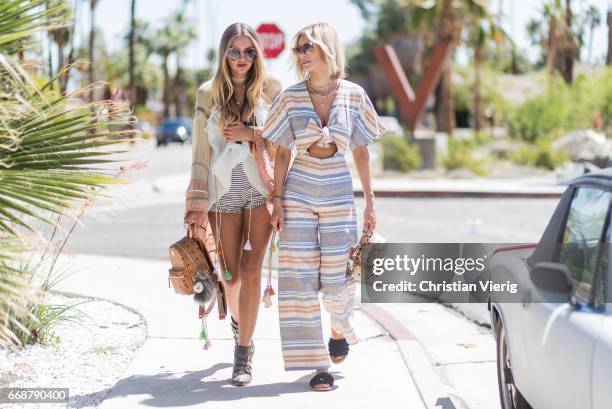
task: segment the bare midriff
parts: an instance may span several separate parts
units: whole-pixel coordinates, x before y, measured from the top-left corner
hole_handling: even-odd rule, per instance
[[[312,143],[307,149],[309,156],[314,157],[319,159],[323,159],[328,158],[334,156],[338,149],[336,144],[331,142],[328,146],[324,147],[319,146],[317,143]]]

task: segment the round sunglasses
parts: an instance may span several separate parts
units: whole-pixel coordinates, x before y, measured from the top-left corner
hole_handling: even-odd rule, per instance
[[[307,42],[301,46],[297,45],[292,50],[294,54],[299,56],[303,54],[306,55],[310,54],[313,50],[314,46],[312,42]]]
[[[254,61],[258,54],[257,49],[253,47],[246,48],[243,53],[243,51],[236,47],[233,47],[226,50],[225,55],[230,61],[239,61],[243,55],[246,60],[250,62]]]

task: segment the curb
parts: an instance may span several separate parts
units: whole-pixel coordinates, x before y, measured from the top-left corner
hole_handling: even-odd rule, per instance
[[[402,356],[416,386],[422,400],[427,409],[459,409],[465,407],[451,397],[439,377],[433,369],[425,351],[420,342],[408,329],[390,314],[374,304],[367,304],[361,303],[360,308],[363,312],[385,329],[395,341],[399,348]]]
[[[148,322],[146,318],[141,312],[136,309],[132,307],[108,298],[101,297],[95,296],[85,295],[73,292],[60,290],[50,290],[46,292],[65,296],[71,298],[85,298],[90,299],[96,301],[101,301],[108,302],[115,305],[119,306],[137,315],[141,318],[144,323],[145,327],[145,340],[140,347],[144,344],[149,337],[149,326]]]
[[[375,197],[392,198],[524,198],[537,199],[544,198],[549,199],[553,198],[557,199],[562,196],[562,192],[543,192],[539,191],[531,192],[506,192],[484,191],[446,191],[442,190],[436,191],[414,190],[406,191],[380,191],[374,190]],[[362,198],[364,195],[362,190],[354,190],[355,197]]]

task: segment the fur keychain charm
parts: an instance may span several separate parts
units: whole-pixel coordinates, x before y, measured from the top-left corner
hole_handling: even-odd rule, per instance
[[[203,278],[201,273],[197,271],[195,282],[193,287],[194,293],[193,299],[200,305],[204,305],[210,301],[214,295],[215,291],[216,284],[210,274],[206,274]]]

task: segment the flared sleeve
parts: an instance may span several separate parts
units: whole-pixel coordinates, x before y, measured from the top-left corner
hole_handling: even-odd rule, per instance
[[[359,112],[355,120],[351,139],[350,148],[351,150],[377,141],[382,135],[384,133],[385,129],[371,101],[366,92],[362,89],[359,90],[361,94]]]
[[[204,83],[197,91],[193,121],[191,178],[186,193],[186,201],[185,212],[192,211],[207,211],[208,205],[208,180],[212,150],[208,137],[206,129],[212,100],[211,96],[210,83]]]

